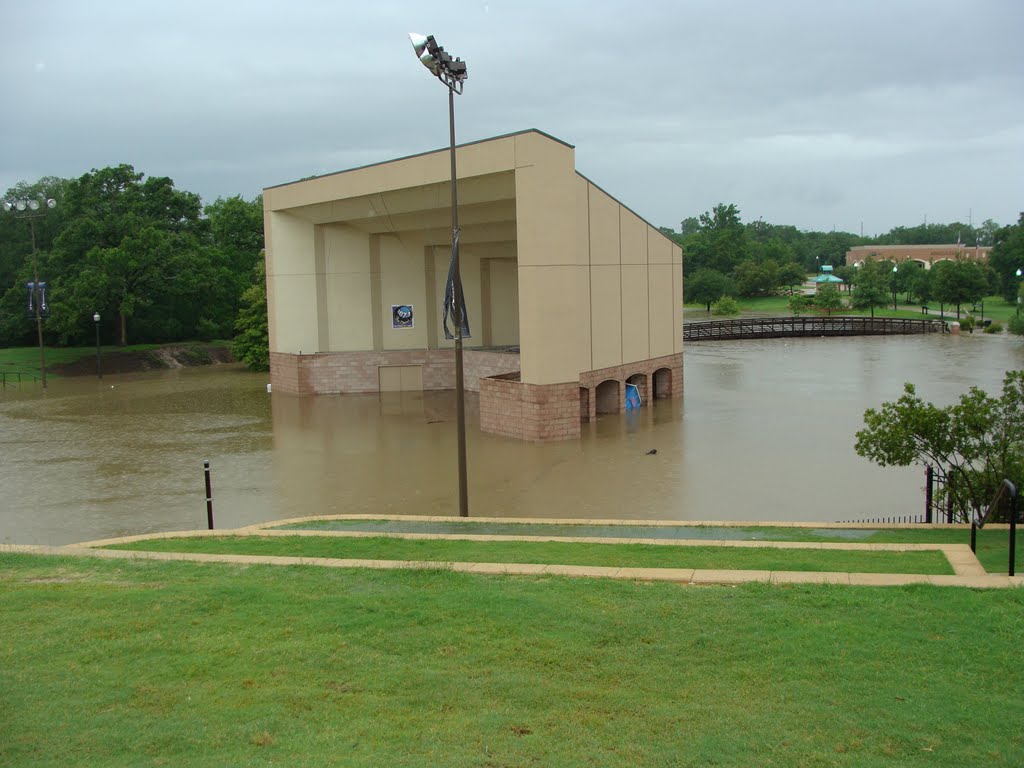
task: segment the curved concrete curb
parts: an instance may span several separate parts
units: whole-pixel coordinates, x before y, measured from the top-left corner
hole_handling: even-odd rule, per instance
[[[638,581],[665,581],[688,585],[735,585],[754,582],[777,584],[830,584],[868,586],[898,586],[914,584],[976,588],[1003,588],[1024,586],[1024,576],[975,575],[931,576],[927,575],[855,573],[634,568],[541,564],[377,560],[160,552],[103,549],[80,545],[58,547],[23,545],[0,545],[0,551],[40,555],[93,557],[103,559],[147,560],[244,565],[307,566],[388,570],[437,570],[484,575],[560,576],[582,578],[605,578]]]

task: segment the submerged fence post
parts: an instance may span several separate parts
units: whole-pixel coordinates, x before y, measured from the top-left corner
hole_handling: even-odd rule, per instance
[[[212,501],[210,462],[204,459],[204,469],[207,513],[208,527],[209,531],[214,529],[214,523]]]

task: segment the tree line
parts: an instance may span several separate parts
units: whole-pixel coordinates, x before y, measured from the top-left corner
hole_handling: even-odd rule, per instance
[[[28,306],[26,285],[36,275],[48,283],[50,314],[44,328],[46,344],[80,345],[92,342],[94,312],[100,313],[102,340],[118,344],[235,338],[236,353],[255,367],[267,367],[266,299],[262,252],[264,246],[262,198],[223,197],[204,205],[197,194],[176,188],[170,177],[150,177],[126,164],[91,171],[75,179],[47,177],[13,186],[4,200],[54,199],[57,206],[33,212],[0,212],[0,346],[34,345],[34,325],[25,318]],[[1009,301],[1015,301],[1020,283],[1015,270],[1024,268],[1024,214],[1018,223],[1004,228],[989,220],[977,228],[960,223],[898,227],[873,240],[844,232],[805,232],[788,225],[742,221],[737,205],[723,203],[700,215],[682,220],[680,230],[661,229],[684,248],[685,299],[710,304],[725,296],[759,296],[801,284],[808,273],[828,264],[855,289],[854,303],[866,307],[883,305],[886,291],[896,290],[924,303],[932,300],[958,305],[999,290]],[[968,262],[941,262],[932,270],[901,269],[892,274],[891,264],[871,262],[858,272],[844,265],[846,250],[858,244],[955,243],[994,245],[988,267],[979,274]]]
[[[46,344],[79,345],[90,343],[94,335],[93,313],[100,313],[103,342],[121,344],[233,338],[241,312],[254,301],[265,300],[262,269],[263,231],[262,196],[247,201],[240,196],[220,198],[204,206],[198,194],[178,189],[168,177],[148,177],[127,164],[90,171],[75,180],[47,176],[33,183],[22,182],[6,192],[6,201],[54,199],[56,207],[0,214],[0,347],[34,344],[34,325],[26,320],[28,301],[26,284],[36,276],[47,283],[50,314],[43,328]]]
[[[685,301],[709,306],[724,295],[750,297],[770,294],[802,283],[807,274],[829,264],[849,289],[860,282],[860,294],[854,301],[865,307],[884,305],[884,292],[896,290],[924,303],[935,301],[956,305],[997,293],[1009,301],[1015,301],[1021,286],[1015,270],[1024,268],[1024,213],[1016,224],[1004,227],[989,219],[977,227],[959,222],[924,224],[912,227],[897,227],[882,236],[865,238],[848,232],[800,231],[795,226],[770,224],[761,220],[743,223],[738,206],[722,203],[699,216],[683,219],[679,231],[664,227],[660,230],[683,247]],[[859,271],[844,264],[847,250],[858,245],[959,244],[993,246],[988,265],[976,269],[967,262],[938,262],[939,270],[915,270],[909,266],[892,273],[893,262]]]

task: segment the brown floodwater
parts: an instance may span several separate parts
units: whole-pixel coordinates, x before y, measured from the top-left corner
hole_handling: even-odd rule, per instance
[[[232,365],[104,377],[53,379],[45,392],[35,383],[0,390],[0,543],[65,543],[133,533],[201,528],[206,526],[203,459],[211,461],[216,527],[230,527],[283,518],[336,513],[457,515],[455,410],[453,393],[297,397],[264,391],[268,377]],[[1024,368],[1024,342],[1014,337],[975,336],[879,337],[692,343],[685,351],[685,397],[680,401],[656,401],[635,412],[604,416],[584,427],[581,440],[539,445],[480,434],[475,395],[467,401],[470,516],[708,520],[776,520],[829,521],[919,513],[923,507],[921,468],[880,468],[856,456],[852,446],[865,409],[899,397],[904,381],[914,381],[924,398],[948,404],[973,384],[997,393],[1006,370]]]

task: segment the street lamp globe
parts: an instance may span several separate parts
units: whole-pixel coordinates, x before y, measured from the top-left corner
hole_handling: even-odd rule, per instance
[[[93,316],[93,319],[95,323],[99,323],[99,322],[101,318],[100,314],[96,311]]]

